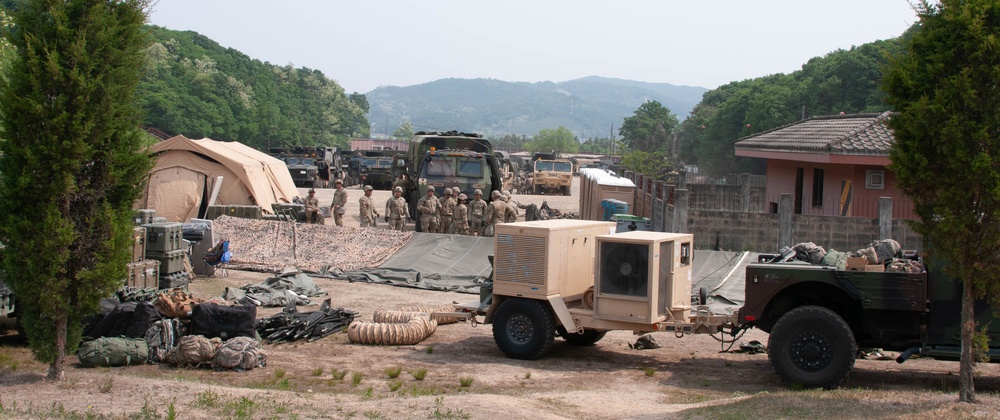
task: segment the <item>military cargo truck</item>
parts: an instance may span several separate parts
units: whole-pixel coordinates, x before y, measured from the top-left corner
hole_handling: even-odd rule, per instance
[[[901,363],[914,354],[943,359],[959,359],[961,346],[960,317],[962,287],[959,281],[949,278],[934,263],[923,272],[892,272],[839,270],[833,267],[781,262],[777,255],[762,255],[759,262],[746,268],[745,304],[739,311],[739,323],[745,327],[756,327],[770,334],[767,348],[770,361],[776,372],[786,383],[810,387],[832,388],[841,383],[853,367],[858,350],[876,348],[901,352],[896,362]],[[975,309],[977,324],[988,329],[990,359],[1000,362],[1000,322],[995,322],[994,310],[982,302],[977,302]]]
[[[551,194],[558,193],[564,195],[570,195],[571,188],[573,177],[573,165],[569,160],[561,159],[552,160],[542,159],[537,159],[532,164],[533,171],[532,184],[532,192],[535,194]]]
[[[501,172],[491,143],[478,134],[462,133],[456,131],[442,132],[421,132],[416,133],[410,140],[406,154],[395,155],[393,173],[397,175],[405,173],[415,185],[403,194],[410,208],[411,219],[415,221],[417,231],[420,231],[419,215],[416,211],[416,203],[420,198],[426,196],[427,186],[434,186],[439,198],[444,187],[452,188],[457,187],[471,199],[474,190],[478,189],[483,192],[483,199],[489,201],[491,192],[502,188]]]

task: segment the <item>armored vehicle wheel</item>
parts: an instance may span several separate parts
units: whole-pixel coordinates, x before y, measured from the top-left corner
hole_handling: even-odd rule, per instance
[[[567,196],[571,195],[570,194],[570,187],[566,186],[562,187],[562,195]]]
[[[583,333],[569,333],[561,325],[558,329],[559,335],[569,344],[577,346],[589,346],[594,344],[602,339],[606,335],[607,331],[604,331],[592,329],[584,329]]]
[[[537,359],[547,352],[553,341],[556,328],[553,314],[545,304],[534,300],[516,298],[504,301],[497,309],[493,322],[493,334],[496,344],[505,355],[511,358],[529,360]]]
[[[776,322],[770,333],[767,352],[772,365],[779,376],[788,384],[797,384],[810,388],[820,387],[833,388],[840,384],[854,365],[857,348],[853,334],[848,324],[835,311],[819,306],[802,306],[787,312]]]

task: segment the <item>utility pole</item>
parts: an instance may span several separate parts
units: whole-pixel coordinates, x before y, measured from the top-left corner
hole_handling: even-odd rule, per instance
[[[616,152],[616,143],[614,133],[614,122],[612,122],[611,127],[610,133],[611,147],[612,154],[613,156]]]

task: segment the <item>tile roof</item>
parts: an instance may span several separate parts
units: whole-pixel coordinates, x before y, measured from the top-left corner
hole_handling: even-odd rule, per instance
[[[894,140],[891,130],[886,124],[892,112],[823,116],[816,116],[790,124],[740,139],[735,144],[736,149],[818,153],[827,154],[888,156]]]

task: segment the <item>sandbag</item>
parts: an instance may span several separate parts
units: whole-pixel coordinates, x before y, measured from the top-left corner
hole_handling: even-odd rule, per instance
[[[177,345],[179,340],[183,335],[181,322],[176,319],[167,318],[152,323],[144,334],[144,338],[149,348],[149,355],[148,362],[155,363],[165,361],[167,356]]]
[[[213,368],[218,369],[231,369],[241,371],[250,370],[256,367],[262,367],[266,366],[266,353],[261,349],[258,341],[249,337],[235,337],[222,344],[212,361]]]
[[[110,337],[104,337],[89,341],[81,344],[77,354],[81,367],[115,367],[146,363],[148,356],[148,349],[146,341],[140,338]]]
[[[218,337],[226,340],[236,337],[255,337],[256,327],[256,305],[239,305],[227,306],[210,303],[195,304],[192,310],[190,335],[202,335],[209,338]]]
[[[168,362],[177,366],[198,367],[204,364],[208,364],[212,361],[222,344],[222,340],[218,338],[208,338],[198,335],[189,335],[180,338],[176,347],[168,353],[166,359]]]

